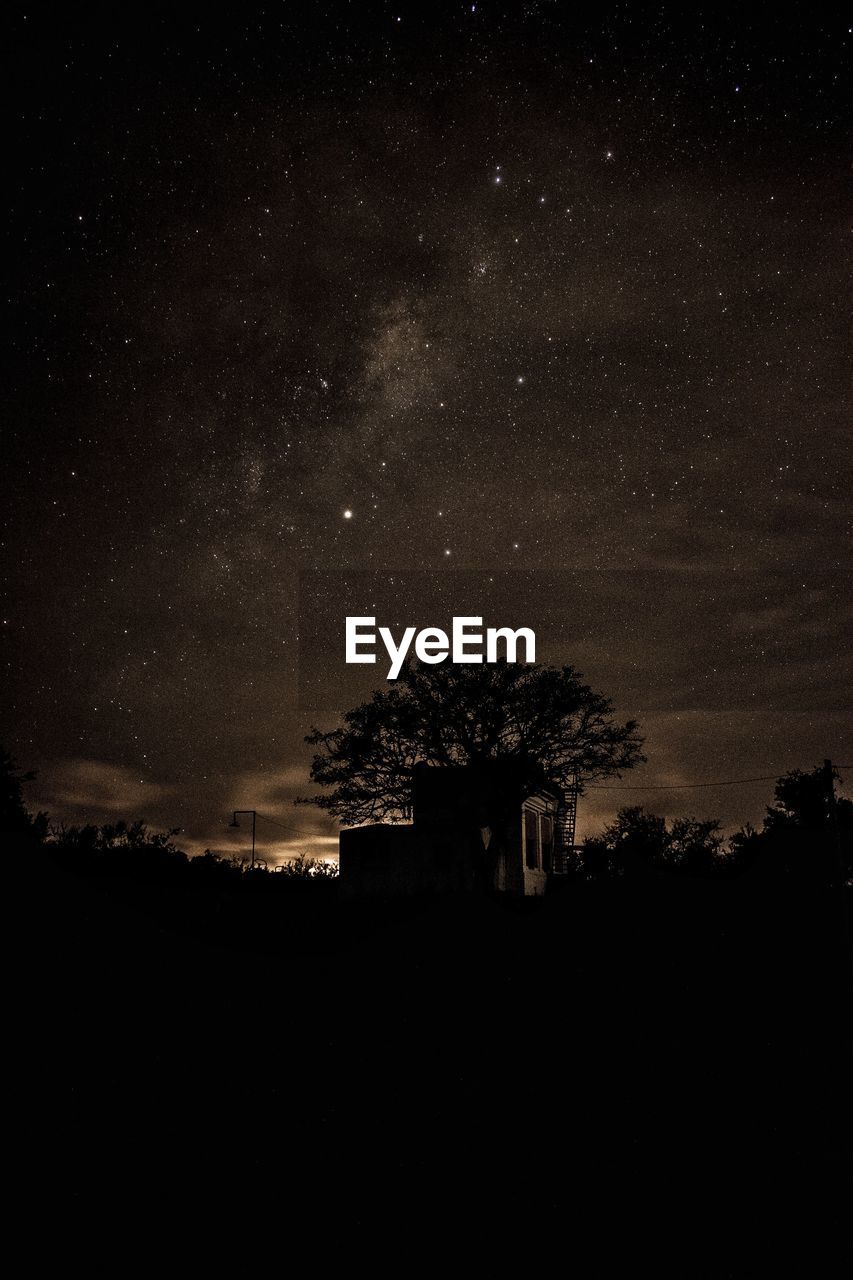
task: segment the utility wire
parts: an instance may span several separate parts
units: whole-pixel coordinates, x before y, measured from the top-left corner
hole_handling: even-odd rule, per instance
[[[585,789],[618,790],[648,791],[653,790],[667,791],[675,789],[686,789],[709,788],[769,781],[775,781],[779,775],[774,774],[759,777],[690,783],[652,784],[645,786],[634,784],[586,784]]]
[[[691,789],[720,787],[778,780],[780,775],[776,773],[757,777],[689,783],[655,784],[642,785],[632,784],[585,784],[583,789],[646,791],[668,791],[676,789]],[[834,768],[851,769],[852,765],[833,765]]]
[[[583,790],[667,791],[682,789],[700,789],[739,785],[778,780],[779,772],[773,774],[747,778],[688,783],[656,784],[641,785],[633,784],[585,784]],[[290,833],[311,839],[321,836],[320,832],[306,832],[283,823],[256,810],[257,817]],[[853,765],[834,765],[838,769],[853,769]]]
[[[310,833],[290,826],[282,823],[263,814],[259,813],[258,816],[267,822],[293,834],[312,839],[324,833],[315,831]]]
[[[292,827],[276,820],[259,811],[255,811],[257,818],[283,829],[293,834],[297,834],[306,838],[314,838],[323,833],[315,832],[309,833]]]

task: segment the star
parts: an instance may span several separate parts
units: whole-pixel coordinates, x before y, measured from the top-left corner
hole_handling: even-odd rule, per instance
[[[773,697],[815,685],[834,697],[842,680],[829,597],[803,598],[803,616],[771,613],[762,590],[807,594],[784,565],[840,566],[844,494],[832,444],[842,441],[841,278],[827,189],[843,128],[836,53],[807,14],[794,32],[672,35],[669,51],[638,22],[623,24],[611,66],[593,56],[608,20],[549,13],[546,49],[476,3],[477,24],[461,24],[457,14],[389,41],[403,8],[360,17],[357,58],[346,26],[308,24],[287,46],[298,74],[274,83],[282,31],[270,15],[234,41],[176,26],[166,45],[112,45],[107,79],[98,37],[75,42],[75,93],[28,73],[43,61],[23,42],[31,100],[19,121],[23,142],[12,195],[27,221],[14,274],[20,303],[13,394],[46,423],[44,449],[21,414],[13,425],[17,534],[5,551],[34,565],[20,580],[26,604],[0,632],[14,636],[13,733],[38,755],[120,761],[132,772],[149,747],[165,792],[146,817],[168,826],[183,803],[171,780],[191,778],[195,847],[215,842],[220,790],[204,776],[258,777],[279,748],[281,682],[294,677],[300,640],[278,594],[303,565],[348,576],[406,567],[389,594],[402,611],[420,607],[424,574],[451,584],[469,566],[492,596],[499,620],[535,626],[552,593],[545,583],[518,599],[524,567],[662,570],[655,646],[622,626],[640,611],[643,587],[604,572],[598,631],[587,633],[605,695],[629,668],[643,673],[616,701],[623,718],[668,698],[692,620],[688,574],[753,566],[752,578],[720,577],[718,606],[737,643],[716,628],[695,638],[697,669],[727,658],[705,703],[694,689],[692,711],[710,716],[692,767],[656,717],[645,728],[671,755],[649,766],[717,776],[717,702],[732,713],[766,668]],[[324,591],[316,663],[328,709],[352,704],[339,644],[347,583]],[[221,712],[220,691],[238,688],[220,626],[223,603],[239,609],[239,670],[254,684],[260,716],[248,743]],[[82,142],[98,104],[108,104],[110,136],[144,136],[140,147],[101,147],[91,169]],[[803,700],[793,731],[802,765],[826,732]],[[777,628],[786,639],[766,666],[747,672],[751,640]],[[569,603],[552,655],[570,662],[584,643]],[[274,91],[289,122],[286,164],[261,107]],[[767,720],[749,725],[767,761],[785,757],[767,701]],[[139,75],[160,86],[164,114],[139,112]],[[62,32],[41,28],[48,66],[66,62]],[[346,601],[392,624],[391,599]],[[231,156],[233,176],[205,177],[208,157]],[[306,761],[289,723],[283,769]],[[185,661],[174,637],[196,636],[200,663]],[[52,616],[58,592],[65,603],[69,646]],[[105,724],[92,734],[85,714],[94,697]],[[434,558],[453,559],[462,547],[460,569],[440,575]],[[188,702],[168,721],[162,710],[184,688]],[[431,89],[435,120],[410,108]],[[759,99],[731,75],[739,69],[763,89]],[[726,822],[750,817],[733,794]],[[216,104],[218,82],[229,85],[227,112]],[[282,651],[281,669],[267,663],[269,643]],[[359,508],[334,506],[347,488]],[[827,323],[813,324],[816,295]],[[69,647],[78,666],[68,686]]]

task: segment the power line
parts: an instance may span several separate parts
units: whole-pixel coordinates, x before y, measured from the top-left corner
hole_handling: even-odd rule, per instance
[[[678,789],[688,789],[711,788],[771,781],[777,781],[780,775],[776,773],[757,777],[688,783],[656,784],[641,785],[633,784],[586,784],[584,789],[644,791],[668,791]],[[834,768],[849,769],[853,767],[849,765],[838,765]]]
[[[755,777],[687,783],[657,784],[640,785],[634,784],[585,784],[584,790],[662,791],[669,791],[679,789],[700,789],[757,783],[777,780],[781,774],[777,773]],[[322,833],[316,832],[309,833],[280,822],[259,811],[256,811],[258,818],[279,828],[307,839],[322,838]],[[853,765],[839,765],[833,766],[838,769],[853,769]]]
[[[693,783],[651,784],[645,786],[633,784],[587,784],[585,790],[591,790],[664,791],[679,789],[692,789],[722,787],[733,785],[741,785],[776,780],[778,775],[773,775],[742,779],[735,779]]]
[[[286,824],[284,824],[266,815],[257,810],[257,817],[280,828],[290,832],[290,833],[300,835],[306,838],[314,838],[322,833],[315,832],[310,833],[296,829]]]

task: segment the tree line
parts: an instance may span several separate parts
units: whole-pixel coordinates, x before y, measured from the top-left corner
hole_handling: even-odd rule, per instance
[[[664,876],[727,877],[752,874],[805,883],[850,883],[853,879],[853,802],[843,797],[830,799],[824,766],[808,771],[796,770],[779,778],[759,829],[747,824],[726,841],[718,820],[683,817],[668,819],[638,806],[623,807],[600,834],[587,837],[570,855],[567,881],[638,880]],[[208,850],[191,858],[174,842],[180,830],[152,831],[143,819],[98,825],[52,824],[45,813],[30,814],[24,800],[23,787],[35,775],[20,770],[10,755],[0,749],[0,831],[21,853],[47,852],[66,867],[91,876],[177,882],[187,885],[231,885],[251,877],[257,882],[327,882],[336,878],[337,867],[301,854],[280,868],[274,877],[263,865],[250,869],[247,861]]]

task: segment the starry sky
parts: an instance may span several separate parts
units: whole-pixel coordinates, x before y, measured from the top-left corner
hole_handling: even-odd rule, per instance
[[[226,828],[233,807],[260,809],[259,847],[272,862],[298,851],[334,854],[335,825],[292,799],[308,790],[305,735],[383,682],[384,669],[344,665],[344,616],[375,613],[381,625],[448,626],[454,613],[536,630],[539,660],[572,664],[645,732],[648,763],[625,780],[639,791],[591,791],[580,803],[581,836],[629,801],[665,812],[720,816],[727,830],[760,816],[773,784],[681,791],[683,783],[768,775],[852,754],[846,687],[850,630],[849,274],[850,270],[849,26],[832,7],[806,6],[784,23],[771,5],[728,17],[679,5],[339,4],[242,10],[36,14],[13,6],[7,29],[13,94],[7,232],[12,343],[4,384],[2,547],[2,743],[38,775],[29,803],[68,821],[145,817],[155,826],[178,827],[187,850],[245,851],[246,832]]]

